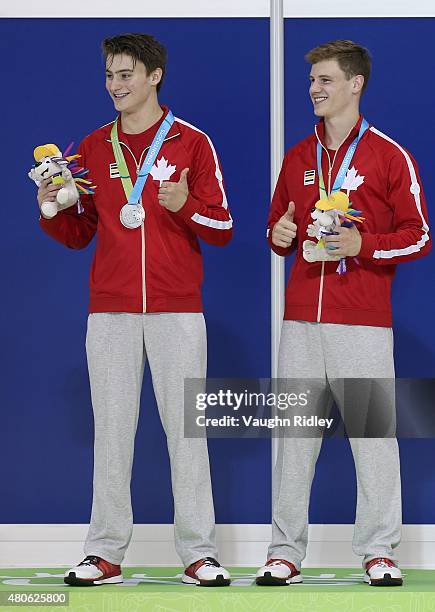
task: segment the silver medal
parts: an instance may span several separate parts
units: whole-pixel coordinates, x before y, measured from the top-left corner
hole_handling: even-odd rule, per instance
[[[145,216],[145,212],[141,204],[132,205],[130,204],[125,204],[122,208],[120,212],[120,220],[123,226],[129,229],[135,229],[141,226],[144,220]]]

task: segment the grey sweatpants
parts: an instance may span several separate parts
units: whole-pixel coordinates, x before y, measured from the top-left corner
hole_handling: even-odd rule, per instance
[[[278,378],[308,378],[325,379],[356,378],[394,378],[393,337],[391,328],[363,326],[313,323],[297,321],[284,321],[281,335],[278,366]],[[357,476],[357,504],[353,543],[353,549],[356,554],[364,557],[364,563],[380,555],[395,560],[393,549],[399,544],[401,532],[401,489],[398,445],[395,437],[381,438],[362,438],[350,438]],[[306,554],[308,531],[308,510],[311,487],[316,463],[322,443],[321,438],[284,437],[277,439],[278,453],[273,475],[273,499],[272,542],[269,548],[268,558],[282,558],[294,563],[298,569]],[[340,478],[340,466],[337,466],[336,477]]]
[[[116,564],[120,564],[131,538],[133,522],[130,493],[130,480],[144,366],[148,358],[160,417],[166,434],[170,460],[175,513],[175,547],[185,567],[204,556],[216,557],[214,515],[206,438],[188,439],[184,437],[184,378],[206,378],[206,331],[203,313],[168,313],[148,314],[118,313],[96,313],[89,316],[86,344],[95,427],[93,507],[90,526],[85,545],[85,555],[96,555]]]

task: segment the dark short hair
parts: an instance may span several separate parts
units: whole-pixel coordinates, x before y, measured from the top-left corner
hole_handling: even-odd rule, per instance
[[[150,35],[138,33],[127,33],[104,39],[102,43],[102,48],[104,60],[110,57],[123,54],[130,56],[133,61],[133,66],[138,61],[142,62],[145,66],[148,75],[158,68],[162,68],[162,77],[157,86],[157,92],[161,87],[165,73],[167,57],[167,53],[165,47],[152,36]]]
[[[360,74],[364,76],[364,83],[362,91],[364,91],[368,83],[371,71],[371,57],[368,49],[350,40],[336,40],[321,45],[309,51],[305,56],[306,61],[313,65],[323,60],[335,59],[338,63],[341,69],[345,74],[347,79]]]

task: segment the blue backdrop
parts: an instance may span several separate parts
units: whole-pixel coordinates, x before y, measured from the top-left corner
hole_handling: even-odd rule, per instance
[[[285,19],[285,145],[287,149],[311,132],[316,121],[308,95],[310,66],[303,60],[306,52],[321,43],[336,39],[351,39],[367,47],[373,56],[373,72],[367,90],[362,99],[362,111],[368,120],[411,152],[418,162],[429,210],[429,222],[435,197],[433,141],[435,132],[435,85],[433,79],[427,76],[435,74],[435,60],[432,45],[435,34],[435,19]],[[433,251],[428,257],[398,266],[392,294],[395,341],[396,375],[402,377],[435,377],[435,335],[431,323],[435,307],[434,265],[435,255]],[[329,440],[324,443],[317,467],[310,507],[310,521],[314,523],[353,523],[356,497],[356,484],[352,458],[348,443],[343,440]],[[435,523],[435,476],[433,470],[435,459],[435,445],[432,439],[400,440],[403,493],[403,519],[405,523]]]
[[[0,20],[0,45],[4,66],[2,167],[8,170],[3,180],[2,303],[1,338],[3,348],[1,397],[2,431],[0,453],[3,469],[0,523],[88,523],[91,502],[93,425],[84,346],[88,294],[87,281],[94,245],[83,251],[69,251],[39,231],[35,186],[27,177],[35,145],[53,141],[63,147],[114,118],[113,106],[104,89],[104,72],[99,46],[103,37],[126,31],[151,32],[169,48],[168,76],[159,98],[177,114],[210,134],[222,161],[230,207],[236,223],[233,242],[224,249],[204,247],[205,271],[204,297],[209,343],[209,376],[267,377],[270,372],[269,252],[263,235],[269,202],[269,47],[267,19],[168,19],[134,20],[106,19],[32,20]],[[435,193],[431,175],[435,90],[432,78],[435,61],[431,46],[435,31],[434,19],[287,20],[285,24],[286,46],[286,148],[309,134],[315,121],[308,97],[308,67],[303,60],[304,52],[321,42],[335,38],[353,38],[371,49],[374,60],[373,76],[362,105],[368,119],[411,151],[418,161],[430,209]],[[270,519],[270,443],[265,440],[213,440],[209,442],[217,522],[226,523],[268,523]],[[410,377],[434,376],[435,357],[431,316],[434,311],[433,256],[400,266],[393,289],[397,375]],[[132,490],[136,523],[172,523],[172,503],[166,447],[147,372],[137,436]],[[326,443],[318,465],[311,505],[311,521],[321,523],[354,522],[355,478],[350,452],[345,442],[333,440]],[[432,440],[401,441],[405,523],[432,523],[435,517],[435,446]]]

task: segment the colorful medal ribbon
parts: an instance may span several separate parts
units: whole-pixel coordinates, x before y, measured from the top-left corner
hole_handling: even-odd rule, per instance
[[[141,168],[138,173],[135,185],[133,186],[119,141],[118,134],[118,117],[114,123],[111,130],[111,138],[113,151],[124,190],[129,205],[137,206],[138,204],[148,176],[160,150],[164,140],[174,122],[174,116],[170,110],[165,117],[154,138]]]
[[[350,145],[348,149],[338,172],[332,188],[331,193],[337,192],[341,189],[358,144],[365,131],[369,128],[369,123],[363,117],[358,135]],[[317,160],[319,183],[319,198],[324,199],[330,196],[325,187],[322,169],[322,145],[317,141]],[[346,266],[345,257],[341,257],[337,270],[340,275],[346,272]]]
[[[359,142],[361,138],[369,126],[368,122],[363,118],[358,135],[349,147],[336,177],[331,193],[340,190]],[[330,195],[326,190],[323,178],[322,166],[321,162],[322,154],[322,145],[317,141],[317,159],[319,183],[319,198],[321,199]]]

